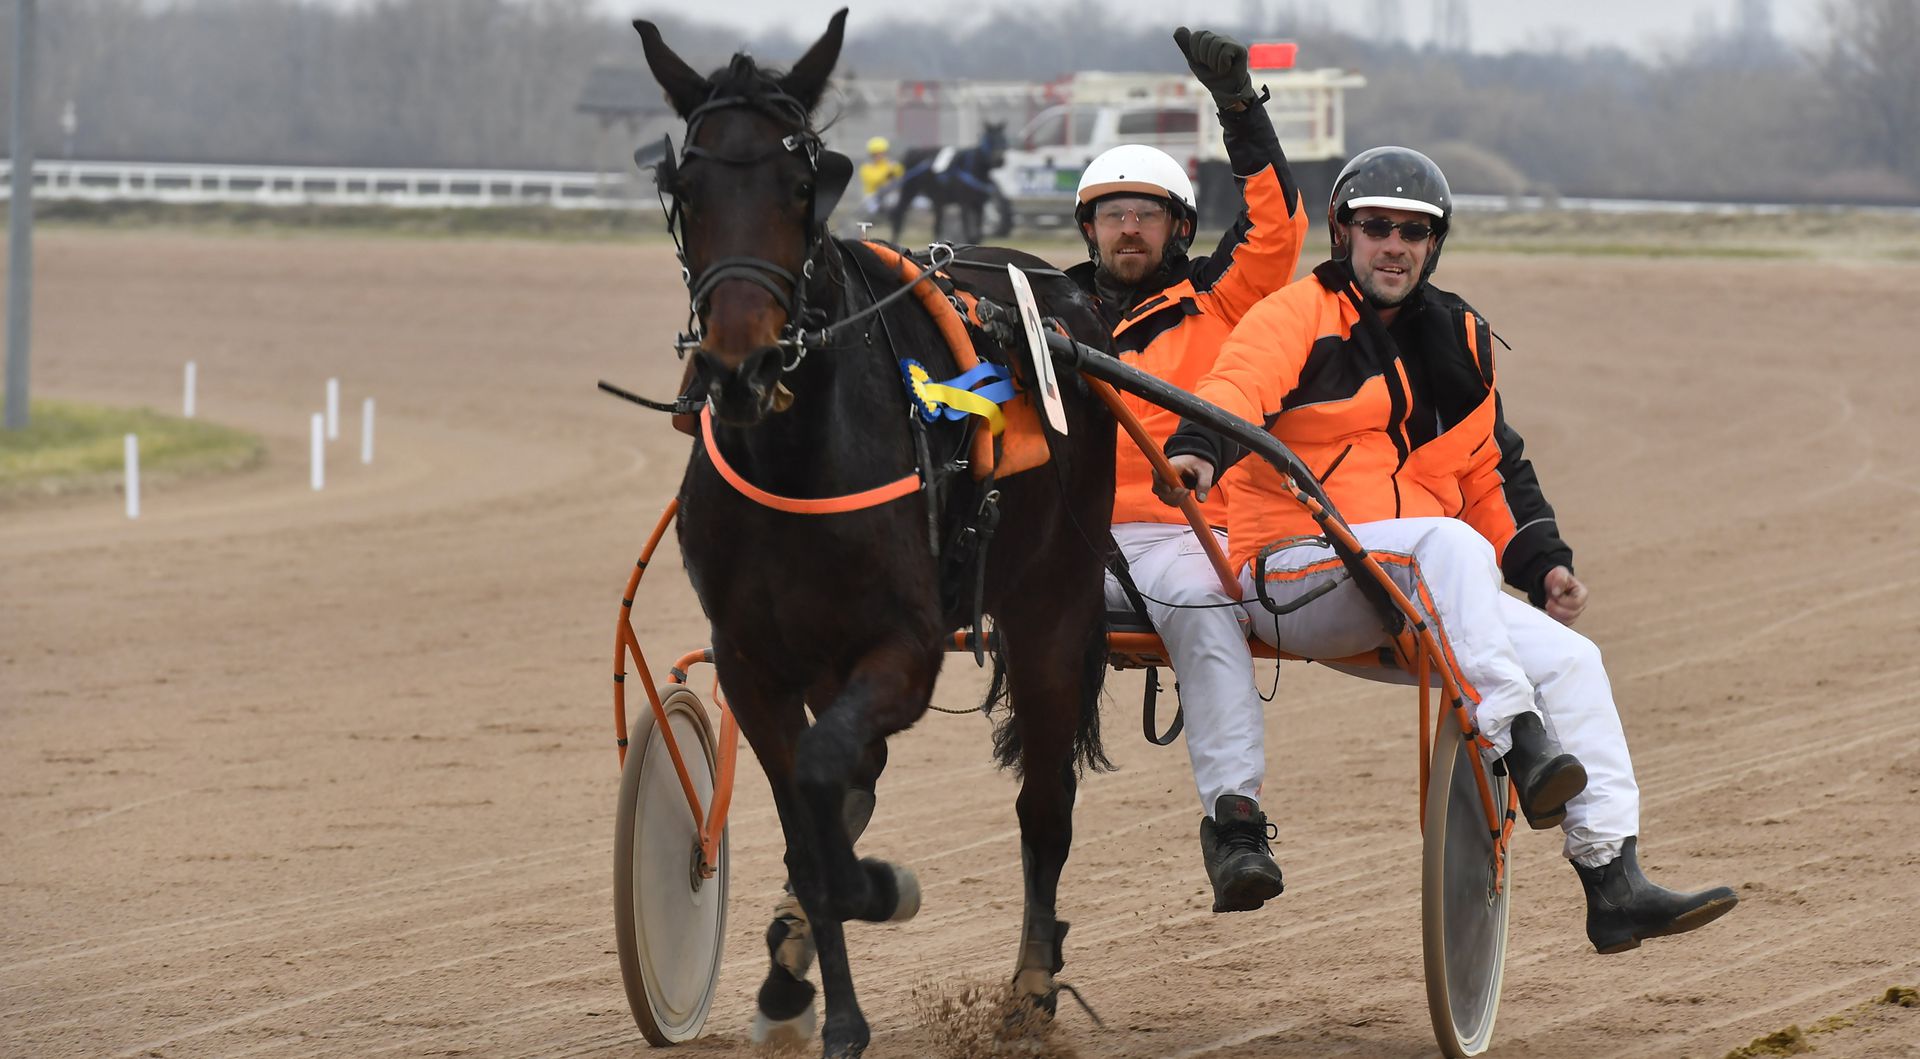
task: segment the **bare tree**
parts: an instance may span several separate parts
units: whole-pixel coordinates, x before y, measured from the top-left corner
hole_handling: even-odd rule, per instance
[[[1839,125],[1848,146],[1866,160],[1920,183],[1920,0],[1827,0],[1823,7],[1830,27],[1830,41],[1818,64],[1837,105]]]

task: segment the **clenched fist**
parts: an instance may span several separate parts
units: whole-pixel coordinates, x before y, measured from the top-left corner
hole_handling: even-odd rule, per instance
[[[1250,103],[1255,97],[1249,71],[1249,54],[1246,46],[1228,36],[1205,30],[1192,31],[1183,26],[1175,30],[1174,37],[1195,76],[1209,91],[1222,109],[1237,104]]]

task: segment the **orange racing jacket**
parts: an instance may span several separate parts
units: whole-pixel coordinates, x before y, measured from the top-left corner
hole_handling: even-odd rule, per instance
[[[1490,325],[1461,298],[1428,285],[1403,305],[1390,330],[1368,305],[1344,263],[1329,262],[1255,306],[1237,327],[1195,394],[1244,419],[1265,425],[1319,478],[1337,509],[1352,524],[1399,517],[1444,516],[1463,518],[1493,545],[1506,580],[1540,605],[1547,570],[1573,562],[1518,435],[1506,422],[1498,396]],[[1260,459],[1236,463],[1237,449],[1195,423],[1185,422],[1166,445],[1167,455],[1194,454],[1213,462],[1232,498],[1229,559],[1240,570],[1268,544],[1285,537],[1319,535],[1315,523],[1286,490],[1278,472]]]
[[[1206,375],[1235,324],[1262,298],[1291,282],[1308,224],[1301,198],[1265,108],[1256,101],[1242,111],[1219,112],[1231,168],[1241,183],[1245,206],[1211,255],[1172,262],[1145,285],[1118,298],[1096,287],[1094,263],[1086,261],[1068,270],[1068,275],[1099,302],[1104,317],[1114,329],[1115,351],[1125,362],[1189,392]],[[1112,522],[1185,523],[1179,511],[1161,504],[1153,495],[1151,465],[1125,432],[1117,433],[1116,491]],[[1120,396],[1157,443],[1164,443],[1180,423],[1177,415],[1124,392]],[[1202,507],[1212,526],[1227,527],[1225,493],[1215,492]]]

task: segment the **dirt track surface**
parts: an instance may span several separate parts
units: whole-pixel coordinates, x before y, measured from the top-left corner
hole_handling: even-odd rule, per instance
[[[594,392],[600,376],[665,396],[679,373],[665,343],[684,315],[674,267],[663,247],[47,232],[38,240],[36,393],[173,408],[185,359],[200,362],[200,415],[265,433],[273,446],[264,470],[149,492],[137,524],[108,495],[0,511],[0,896],[0,1054],[30,1056],[646,1055],[619,982],[609,892],[616,773],[608,674],[618,592],[645,533],[677,484],[688,444],[662,420]],[[1443,272],[1517,347],[1503,359],[1503,387],[1596,597],[1580,627],[1605,649],[1645,792],[1643,860],[1669,884],[1739,886],[1741,907],[1700,934],[1602,958],[1585,943],[1579,887],[1548,834],[1519,838],[1512,943],[1495,1056],[1719,1055],[1788,1023],[1808,1024],[1920,977],[1920,660],[1920,381],[1912,357],[1917,266],[1456,256]],[[1411,694],[1295,665],[1269,715],[1268,806],[1279,822],[1288,893],[1257,914],[1210,914],[1184,750],[1151,748],[1137,736],[1138,676],[1112,680],[1106,730],[1120,770],[1084,783],[1061,911],[1073,924],[1066,969],[1110,1027],[1064,1005],[1059,1041],[1082,1056],[1420,1056],[1433,1052],[1421,982]],[[979,718],[932,716],[897,742],[866,851],[916,867],[927,894],[916,922],[849,929],[876,1056],[940,1055],[910,996],[926,982],[1001,981],[1012,967],[1021,898],[1011,779],[990,769]],[[746,756],[737,791],[727,969],[699,1056],[742,1052],[782,855],[765,784]],[[642,586],[638,631],[658,663],[706,641],[697,606],[670,556]],[[1920,1011],[1880,1005],[1815,1041],[1821,1056],[1920,1056]],[[324,494],[307,490],[304,428],[330,374],[344,380],[344,421]],[[358,406],[379,398],[379,459],[357,464]],[[970,662],[954,657],[938,702],[966,705],[980,686]]]

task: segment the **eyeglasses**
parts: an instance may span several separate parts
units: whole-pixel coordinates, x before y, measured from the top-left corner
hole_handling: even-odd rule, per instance
[[[1131,221],[1144,226],[1163,222],[1169,217],[1169,210],[1165,204],[1149,199],[1112,201],[1099,204],[1094,211],[1095,224],[1108,227],[1119,227]]]
[[[1353,222],[1353,226],[1358,228],[1371,239],[1383,241],[1389,238],[1395,230],[1399,230],[1404,240],[1409,243],[1418,243],[1427,239],[1435,230],[1432,225],[1421,221],[1407,221],[1395,222],[1389,219],[1380,217],[1374,217]]]

